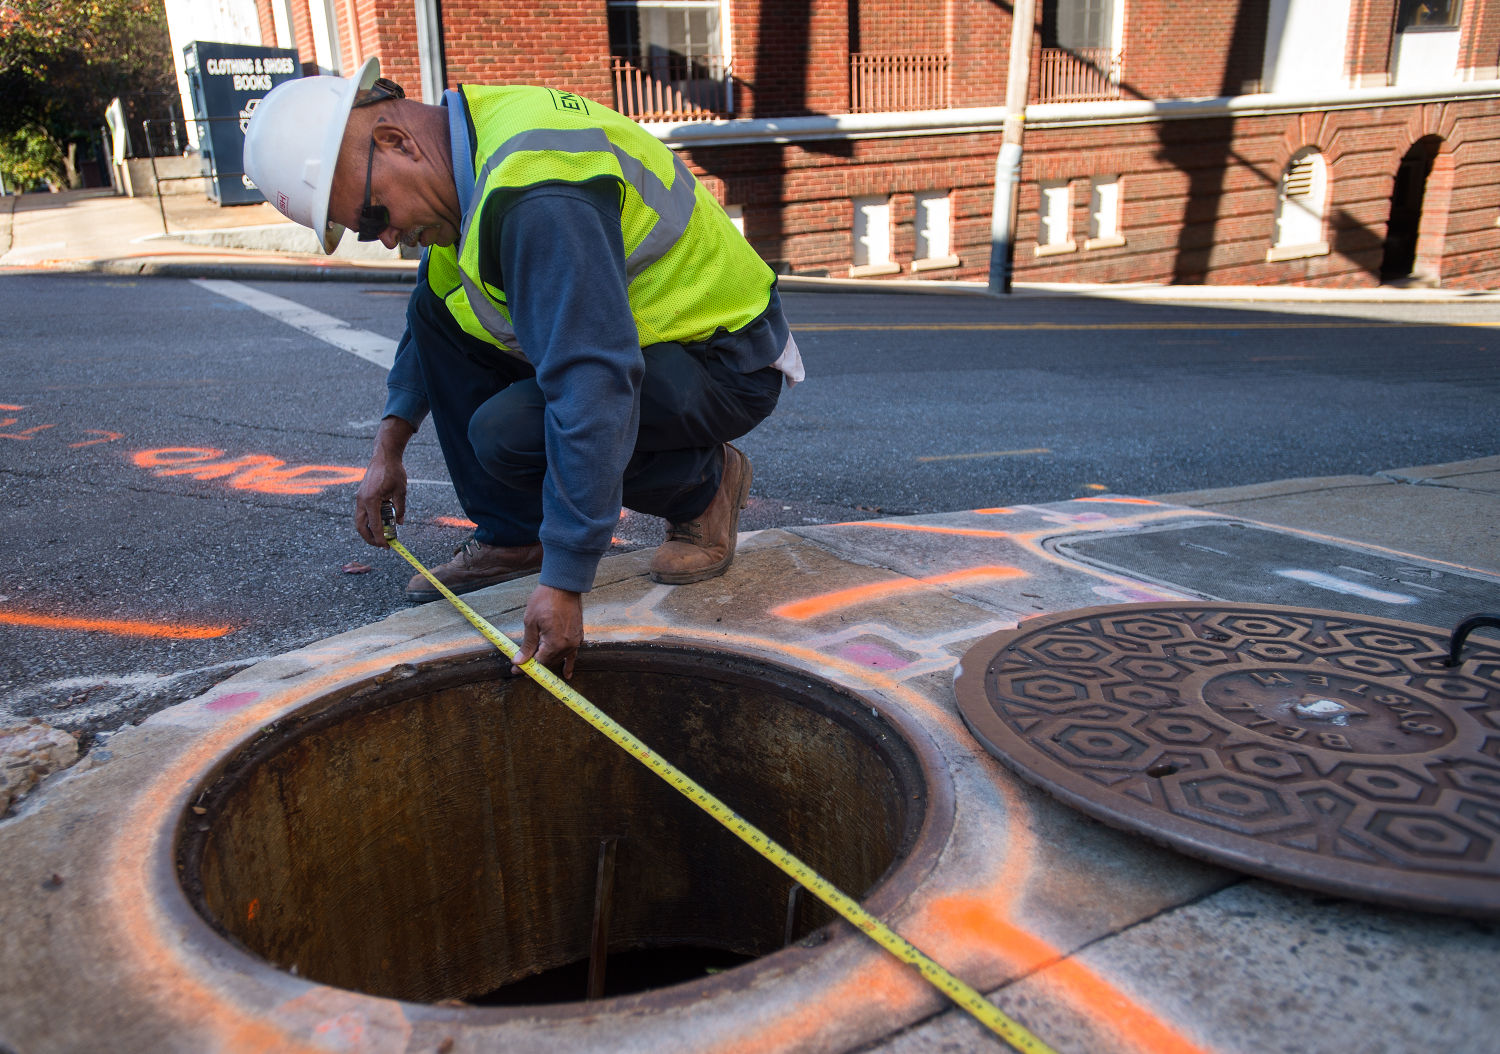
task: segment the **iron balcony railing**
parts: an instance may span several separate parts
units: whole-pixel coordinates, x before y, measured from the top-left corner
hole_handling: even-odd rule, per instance
[[[941,53],[851,53],[850,58],[850,91],[851,113],[886,112],[948,108],[950,104],[948,90],[949,56]]]
[[[716,57],[692,58],[672,55],[628,60],[616,57],[610,59],[617,111],[632,118],[643,120],[675,120],[729,115],[733,109],[733,79],[729,61]]]
[[[1100,101],[1121,98],[1120,80],[1121,58],[1111,47],[1095,48],[1043,48],[1041,52],[1039,102]]]

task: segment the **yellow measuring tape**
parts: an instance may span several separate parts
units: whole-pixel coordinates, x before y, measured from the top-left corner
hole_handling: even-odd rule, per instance
[[[916,968],[925,979],[992,1032],[1024,1054],[1055,1054],[1047,1045],[874,916],[804,862],[754,826],[582,696],[554,672],[532,658],[518,667],[580,717],[663,779],[745,843],[900,960]],[[513,662],[521,649],[477,613],[440,581],[396,539],[395,527],[388,523],[383,530],[389,545],[433,585],[480,633]]]

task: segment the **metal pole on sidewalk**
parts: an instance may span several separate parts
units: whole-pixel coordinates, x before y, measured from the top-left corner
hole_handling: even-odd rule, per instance
[[[1029,88],[1031,51],[1034,34],[1035,0],[1015,0],[1012,10],[1012,32],[1002,145],[996,162],[996,180],[992,215],[991,248],[988,287],[991,294],[1008,294],[1012,292],[1015,235],[1025,110]]]

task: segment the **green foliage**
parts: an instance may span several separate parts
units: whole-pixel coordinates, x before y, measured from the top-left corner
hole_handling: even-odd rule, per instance
[[[0,173],[11,187],[29,188],[47,179],[60,184],[65,176],[64,154],[58,143],[37,125],[0,135]]]
[[[0,130],[7,157],[30,156],[49,139],[53,146],[92,135],[104,121],[104,111],[112,98],[146,92],[175,91],[175,76],[162,0],[10,0],[0,5]]]

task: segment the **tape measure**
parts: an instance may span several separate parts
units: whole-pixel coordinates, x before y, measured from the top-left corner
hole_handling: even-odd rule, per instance
[[[898,959],[912,966],[931,984],[997,1036],[1024,1054],[1054,1054],[1051,1048],[984,998],[982,994],[931,959],[784,847],[780,845],[586,699],[551,670],[532,658],[518,667],[572,711],[685,796],[734,835]],[[391,548],[409,562],[491,643],[513,662],[521,649],[438,580],[397,538],[393,522],[385,521],[384,536]]]

